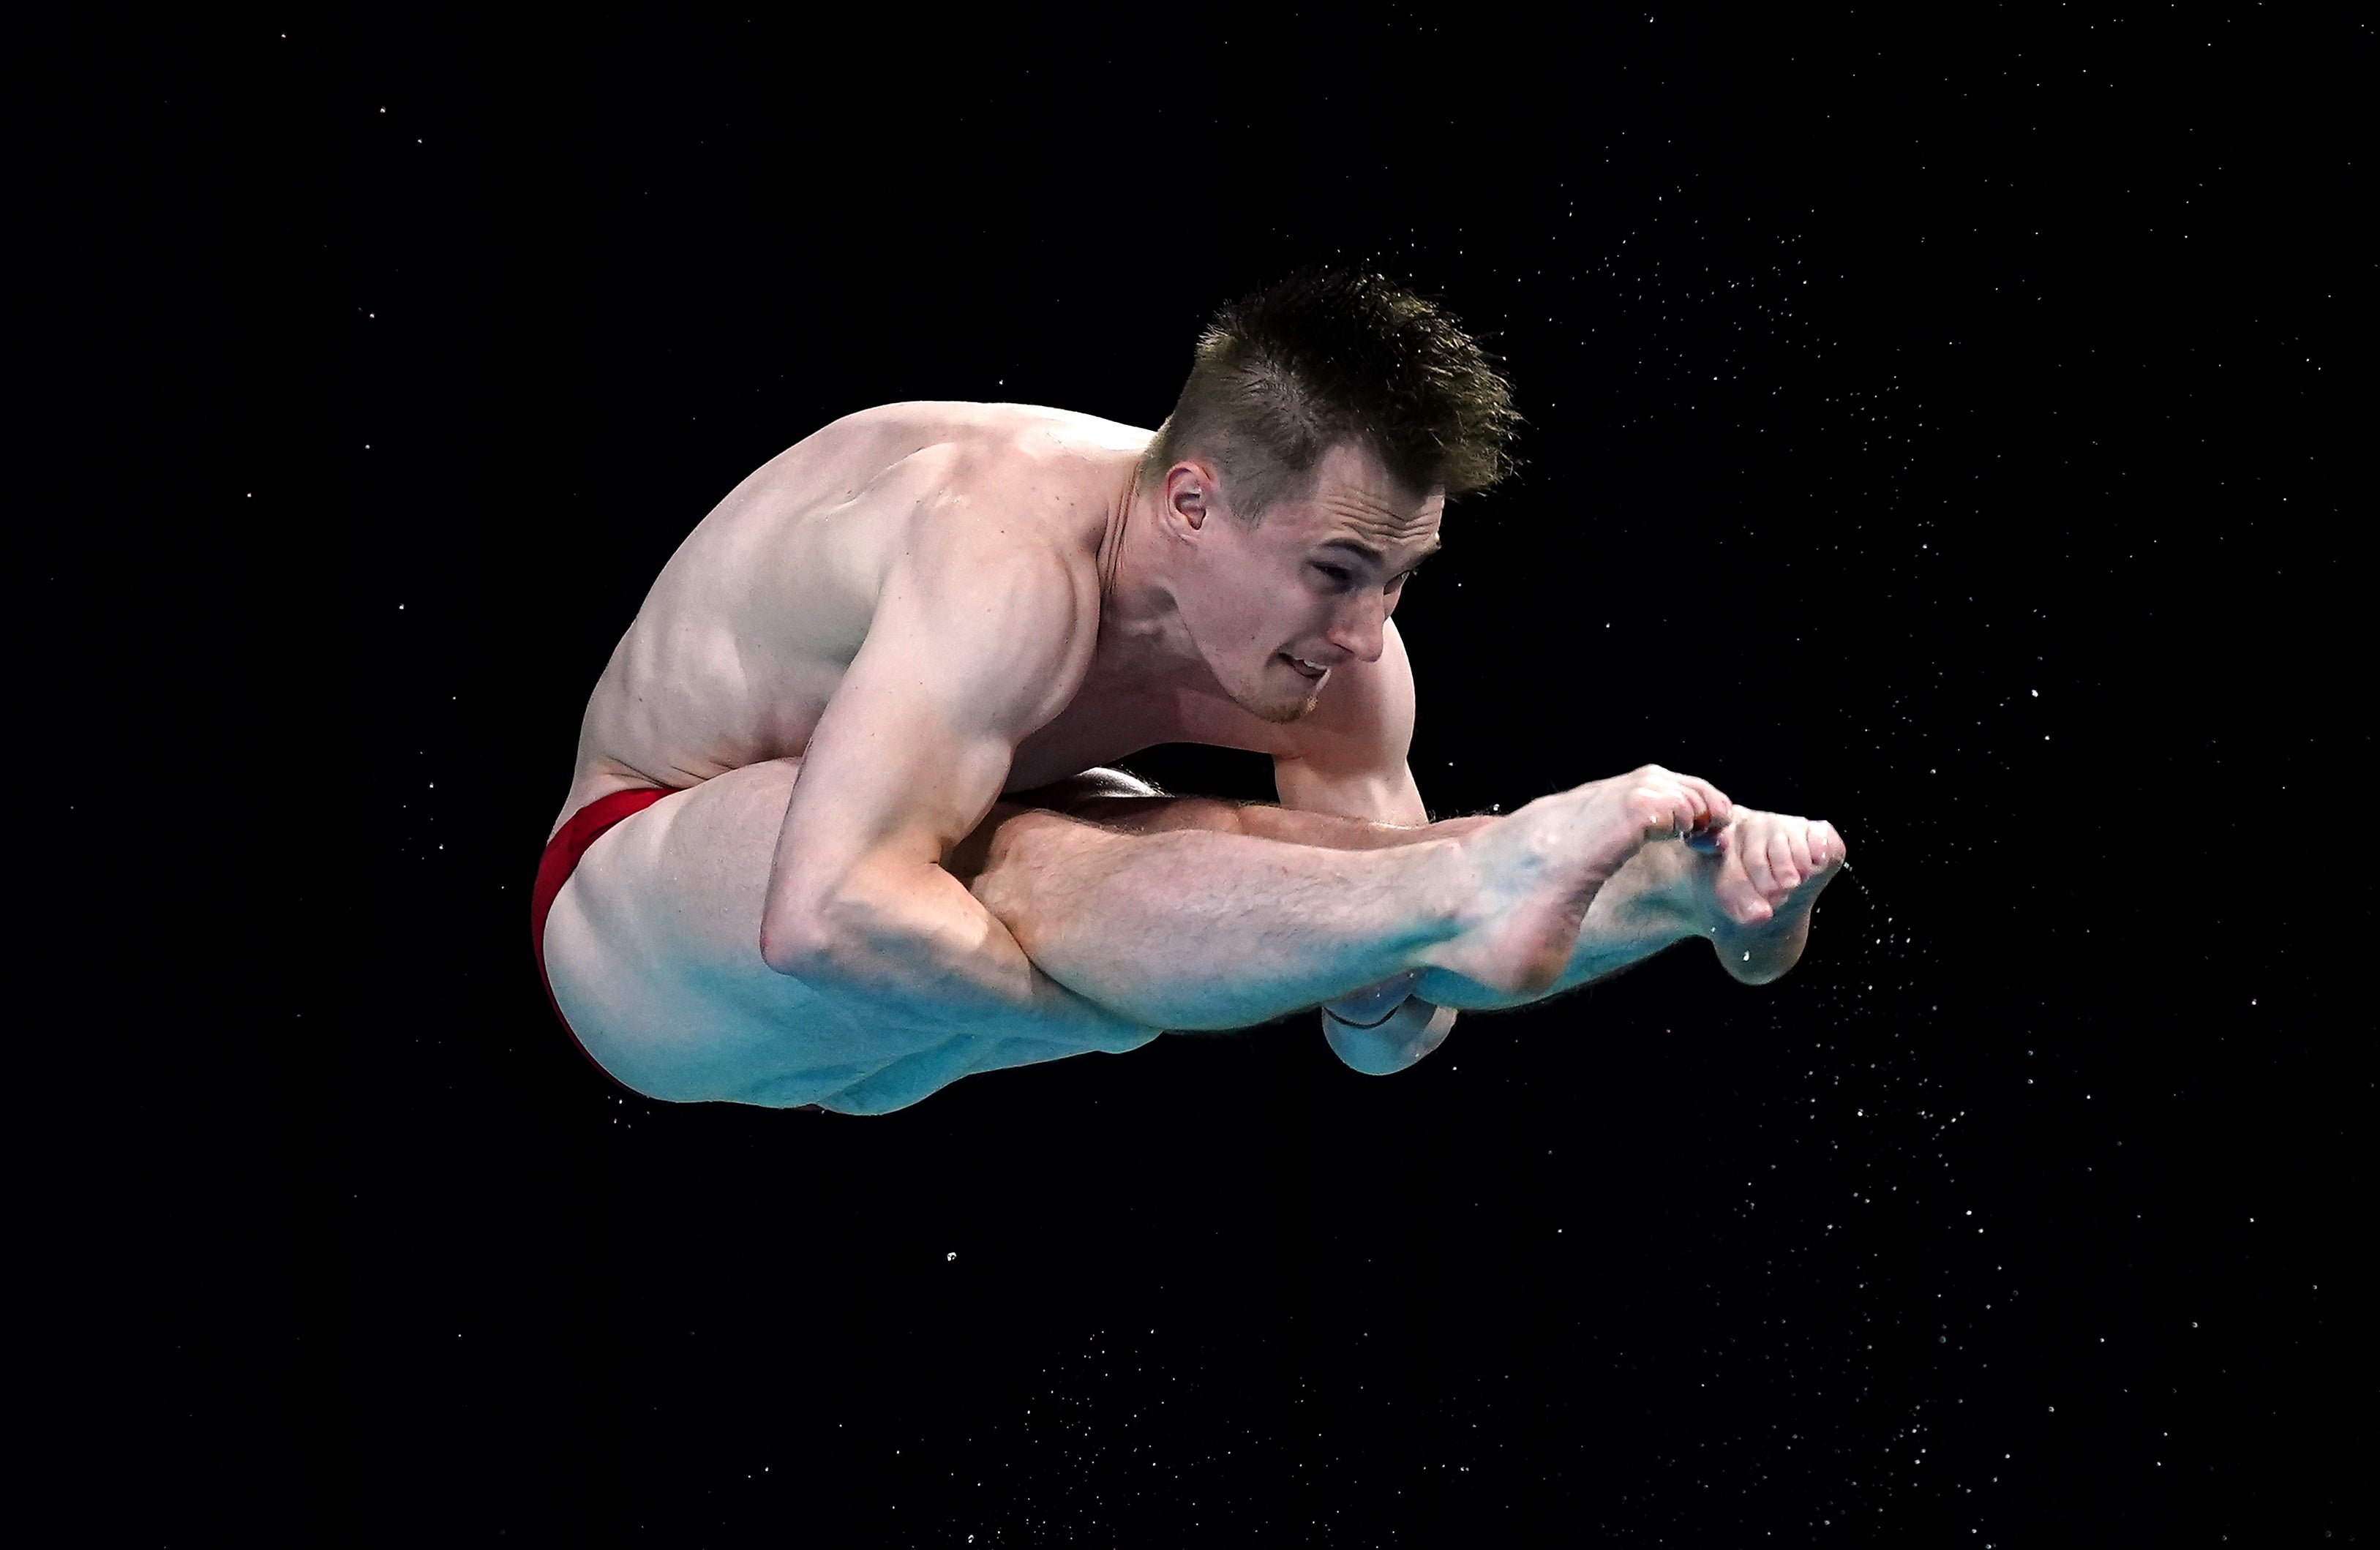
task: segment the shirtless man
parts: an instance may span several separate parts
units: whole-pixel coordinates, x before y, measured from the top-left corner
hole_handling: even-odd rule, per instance
[[[1738,807],[1706,781],[1652,766],[1535,801],[1508,815],[1430,822],[1407,762],[1415,691],[1392,614],[1407,577],[1438,546],[1445,498],[1494,483],[1514,420],[1506,386],[1451,318],[1384,280],[1343,272],[1303,274],[1218,314],[1174,412],[1157,433],[1047,407],[962,403],[896,404],[839,419],[763,466],[720,503],[666,564],[593,692],[533,911],[552,1002],[590,1057],[617,1081],[651,1097],[883,1113],[974,1072],[1146,1044],[1162,1031],[1238,1029],[1319,1007],[1332,1048],[1359,1072],[1402,1070],[1442,1042],[1456,1013],[1538,1000],[1698,935],[1739,980],[1767,982],[1797,961],[1815,899],[1846,856],[1831,825]],[[1171,741],[1272,755],[1280,806],[1166,795],[1102,765]]]

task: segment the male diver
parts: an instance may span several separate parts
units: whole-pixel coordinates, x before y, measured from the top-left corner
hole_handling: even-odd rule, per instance
[[[1237,1029],[1318,1007],[1331,1047],[1354,1070],[1383,1074],[1416,1062],[1445,1038],[1457,1011],[1509,1008],[1556,994],[1696,936],[1740,981],[1767,982],[1799,959],[1815,900],[1847,855],[1830,824],[1736,806],[1706,781],[1651,765],[1492,815],[1430,822],[1408,764],[1415,687],[1392,616],[1408,578],[1437,549],[1445,502],[1497,482],[1516,421],[1508,388],[1476,344],[1436,305],[1375,274],[1318,270],[1224,308],[1203,335],[1175,409],[1155,433],[1072,412],[1011,404],[900,403],[840,418],[759,467],[711,511],[666,563],[595,687],[533,900],[533,938],[556,1011],[602,1071],[648,1096],[880,1114],[974,1072],[1146,1044],[1161,1031]],[[1108,764],[1177,741],[1270,754],[1279,805],[1163,794]]]

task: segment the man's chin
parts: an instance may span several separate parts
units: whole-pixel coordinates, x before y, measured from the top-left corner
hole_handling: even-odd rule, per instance
[[[1241,679],[1236,690],[1227,689],[1232,703],[1260,721],[1273,724],[1290,724],[1306,718],[1318,706],[1322,683],[1304,680],[1283,662],[1276,660],[1274,670],[1260,673],[1253,680]],[[1296,688],[1284,680],[1293,680]]]
[[[1252,704],[1244,704],[1244,708],[1264,721],[1274,724],[1288,724],[1303,720],[1314,710],[1318,703],[1318,696],[1310,695],[1295,701],[1269,700]]]

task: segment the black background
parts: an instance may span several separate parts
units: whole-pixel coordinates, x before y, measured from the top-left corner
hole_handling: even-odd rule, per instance
[[[104,29],[18,63],[19,712],[37,732],[18,807],[29,911],[15,1138],[26,1509],[46,1537],[697,1544],[2216,1544],[2352,1542],[2370,1532],[2370,1187],[2363,587],[2350,559],[2365,441],[2362,132],[2370,29],[2186,10],[1736,20],[1633,11],[1560,23],[1399,7],[1263,14],[777,15],[520,28],[389,9],[346,28]],[[662,561],[746,471],[840,413],[902,397],[1014,398],[1155,425],[1215,304],[1302,260],[1369,260],[1441,297],[1505,357],[1529,422],[1519,479],[1449,512],[1447,550],[1400,611],[1422,699],[1412,764],[1435,813],[1483,810],[1656,758],[1760,805],[1833,818],[1854,848],[1794,975],[1755,992],[1685,949],[1549,1006],[1467,1020],[1432,1060],[1386,1082],[1340,1069],[1306,1022],[978,1078],[876,1120],[618,1099],[552,1025],[526,950],[526,893],[593,679]],[[1261,759],[1167,749],[1141,762],[1170,783],[1267,796]]]

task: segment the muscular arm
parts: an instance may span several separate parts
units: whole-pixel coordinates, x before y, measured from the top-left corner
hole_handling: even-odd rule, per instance
[[[1037,1023],[1105,1028],[1117,1019],[1041,973],[1002,925],[941,863],[989,812],[1003,788],[1017,742],[1058,713],[1080,679],[1097,634],[1097,577],[1090,566],[961,513],[922,513],[910,548],[887,578],[868,635],[811,736],[777,842],[761,928],[761,956],[777,972],[865,991],[889,1008],[914,1010],[954,1029],[1002,1034],[1026,1018]]]

